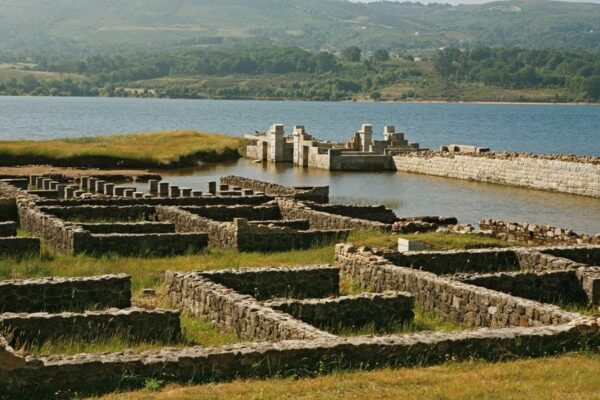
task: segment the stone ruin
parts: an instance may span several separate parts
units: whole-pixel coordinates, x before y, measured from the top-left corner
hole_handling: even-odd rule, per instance
[[[454,218],[430,217],[400,219],[393,211],[382,206],[329,205],[329,187],[290,187],[234,176],[223,177],[220,182],[209,182],[204,192],[180,187],[158,179],[148,179],[146,191],[142,191],[139,184],[128,187],[92,177],[82,177],[72,181],[57,176],[49,177],[35,175],[29,178],[0,182],[0,195],[7,205],[2,216],[19,222],[22,228],[42,238],[50,248],[66,253],[98,255],[106,254],[163,256],[199,252],[210,246],[235,248],[241,251],[285,251],[293,249],[304,249],[345,240],[352,229],[371,229],[404,233],[411,232],[429,231],[457,222]],[[31,239],[39,247],[39,239]]]
[[[401,153],[419,151],[419,144],[406,141],[403,133],[397,133],[394,126],[385,126],[382,140],[373,140],[373,125],[366,124],[345,143],[340,143],[318,140],[307,134],[303,126],[295,126],[292,135],[285,135],[284,126],[280,124],[275,124],[264,134],[250,135],[246,136],[247,145],[246,152],[247,157],[264,162],[289,163],[299,167],[307,167],[334,170],[346,170],[350,171],[363,170],[395,170],[393,156]]]
[[[69,390],[73,393],[95,393],[140,386],[148,378],[167,381],[200,383],[248,377],[313,375],[341,368],[368,368],[419,365],[466,359],[504,360],[510,358],[541,356],[600,346],[600,318],[565,310],[563,306],[587,307],[600,304],[600,256],[600,246],[565,246],[526,248],[496,248],[440,252],[424,251],[402,253],[338,243],[335,252],[336,266],[321,265],[289,268],[238,269],[202,272],[167,272],[165,287],[170,304],[189,315],[206,320],[222,331],[234,333],[247,342],[215,347],[166,348],[137,353],[126,351],[117,353],[40,356],[23,356],[10,345],[16,338],[50,331],[44,327],[55,324],[55,332],[78,332],[80,325],[78,318],[70,318],[68,324],[53,318],[40,319],[34,314],[13,315],[13,311],[36,312],[42,304],[52,312],[93,303],[102,306],[128,307],[128,281],[126,275],[68,280],[49,280],[0,283],[0,304],[4,307],[0,322],[4,332],[24,332],[0,339],[0,393],[6,398],[24,398]],[[460,330],[400,334],[387,331],[391,325],[411,323],[416,308],[460,325]],[[163,311],[147,311],[144,317],[130,316],[116,322],[147,335],[162,329],[178,332],[177,313]],[[344,334],[345,327],[359,328],[371,323],[379,329],[375,335]],[[366,292],[352,295],[340,295],[340,284],[344,280]],[[99,327],[106,323],[99,312],[86,317]],[[166,313],[159,326],[154,325],[153,313]],[[39,303],[44,289],[50,302]],[[70,293],[65,299],[51,294],[54,289],[56,293]],[[62,285],[68,285],[70,290],[57,290]]]

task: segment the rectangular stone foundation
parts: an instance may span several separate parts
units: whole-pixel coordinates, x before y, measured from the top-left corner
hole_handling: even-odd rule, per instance
[[[85,340],[90,340],[102,335],[112,336],[118,334],[132,341],[138,341],[159,340],[167,342],[174,341],[180,337],[180,331],[179,312],[170,310],[148,310],[137,308],[129,308],[116,311],[90,311],[83,313],[61,313],[57,314],[39,313],[24,314],[6,313],[0,315],[0,332],[6,337],[11,339],[11,344],[19,347],[36,343],[42,343],[49,340],[67,339],[72,336]]]
[[[51,312],[82,310],[92,308],[100,309],[105,308],[126,308],[131,306],[131,277],[122,273],[118,275],[110,275],[76,278],[50,278],[0,281],[0,312],[25,312],[29,313],[46,311]]]

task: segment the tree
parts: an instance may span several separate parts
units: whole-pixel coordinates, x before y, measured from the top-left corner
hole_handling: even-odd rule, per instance
[[[373,59],[380,62],[387,61],[390,59],[389,53],[387,50],[383,49],[379,49],[374,52]]]
[[[592,99],[600,99],[600,76],[595,76],[587,79],[584,84],[584,90],[587,95]]]
[[[359,47],[355,46],[352,46],[347,48],[342,51],[342,55],[347,61],[354,62],[360,62],[362,53],[362,51]]]

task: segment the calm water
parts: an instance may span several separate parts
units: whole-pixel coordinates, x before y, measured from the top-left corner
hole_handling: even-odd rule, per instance
[[[42,139],[157,130],[186,129],[243,134],[265,129],[276,121],[290,126],[303,123],[309,132],[320,138],[344,141],[365,122],[373,123],[376,133],[381,132],[384,124],[395,124],[398,130],[405,131],[409,140],[419,142],[425,147],[438,148],[440,144],[461,143],[485,146],[493,149],[550,153],[573,153],[600,156],[600,106],[586,106],[439,104],[338,103],[316,102],[286,102],[73,98],[0,97],[0,139]],[[457,216],[461,222],[473,223],[484,217],[552,224],[590,233],[600,232],[600,200],[570,195],[559,194],[403,173],[334,173],[316,170],[301,170],[279,166],[262,166],[241,159],[238,163],[213,166],[193,171],[180,171],[168,180],[186,186],[202,188],[205,182],[227,174],[236,174],[291,185],[330,185],[333,200],[386,203],[403,216],[432,214]]]
[[[395,124],[398,131],[405,131],[409,140],[419,142],[422,146],[437,149],[440,145],[453,143],[478,145],[498,150],[528,151],[542,153],[572,153],[600,156],[600,106],[491,105],[483,104],[405,104],[383,103],[282,102],[94,98],[0,97],[0,139],[28,138],[33,139],[86,136],[108,133],[118,133],[176,129],[191,129],[242,135],[256,130],[263,131],[274,122],[284,123],[290,130],[293,125],[305,125],[309,133],[324,139],[346,141],[364,122],[373,124],[376,134],[381,135],[385,124]]]

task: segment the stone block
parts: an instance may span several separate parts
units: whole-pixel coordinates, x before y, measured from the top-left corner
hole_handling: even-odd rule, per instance
[[[427,248],[425,244],[416,241],[400,238],[398,240],[398,251],[400,252],[417,251],[423,251]]]

